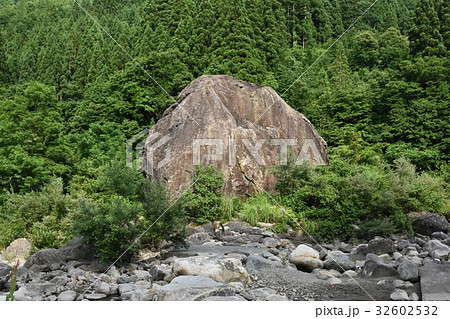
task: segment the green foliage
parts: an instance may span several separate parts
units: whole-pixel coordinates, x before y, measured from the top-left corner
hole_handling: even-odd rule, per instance
[[[281,207],[277,207],[275,204],[271,203],[269,198],[265,195],[254,195],[245,202],[241,211],[241,219],[249,223],[254,226],[256,226],[258,222],[269,223],[276,223],[288,217],[286,213],[284,213]]]
[[[222,172],[214,168],[211,164],[210,166],[196,166],[194,174],[192,175],[193,185],[185,194],[186,205],[189,217],[193,218],[196,222],[201,223],[218,220],[230,215],[230,209],[227,203],[228,208],[224,207],[224,195],[222,191],[224,180],[224,176]]]
[[[70,223],[71,215],[76,208],[73,201],[70,196],[63,193],[63,184],[61,178],[54,177],[50,181],[40,192],[32,192],[24,195],[10,194],[6,197],[6,200],[0,211],[2,222],[0,225],[0,247],[5,247],[14,240],[20,237],[24,237],[29,238],[38,249],[42,248],[59,247],[70,239]]]
[[[164,186],[157,182],[149,181],[132,169],[114,162],[103,170],[99,178],[99,188],[95,199],[81,199],[80,208],[74,219],[73,230],[74,234],[80,235],[95,248],[98,257],[105,261],[111,261],[116,259],[125,260],[130,260],[138,250],[146,245],[155,246],[164,239],[170,240],[177,245],[183,243],[185,222],[183,205],[176,203],[169,203]]]
[[[291,164],[278,167],[275,172],[279,180],[276,188],[282,196],[281,200],[283,204],[289,207],[296,213],[301,213],[316,224],[313,233],[318,236],[330,239],[337,237],[344,238],[353,236],[355,225],[361,224],[365,227],[373,227],[372,221],[388,218],[393,224],[394,230],[407,232],[411,229],[405,214],[416,209],[440,213],[444,211],[449,205],[449,192],[441,178],[431,176],[426,173],[417,173],[414,166],[404,159],[400,159],[395,162],[394,170],[381,164],[373,165],[351,163],[340,160],[333,162],[330,167],[318,167],[314,169],[308,164],[297,165]]]
[[[387,218],[383,218],[381,219],[370,219],[360,223],[356,231],[356,236],[360,238],[365,238],[363,239],[369,240],[377,236],[388,237],[394,232],[394,228],[391,221]]]

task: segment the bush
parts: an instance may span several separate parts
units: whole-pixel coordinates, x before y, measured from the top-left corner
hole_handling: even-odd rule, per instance
[[[373,228],[375,221],[389,220],[392,227],[386,227],[390,230],[411,233],[411,226],[406,214],[412,210],[426,210],[432,212],[443,212],[449,204],[449,192],[444,181],[438,177],[434,177],[427,173],[417,173],[415,167],[405,159],[395,160],[395,167],[391,168],[379,163],[375,165],[361,164],[352,161],[348,162],[340,158],[328,167],[324,166],[313,168],[309,164],[295,165],[291,163],[283,167],[279,167],[274,171],[279,180],[275,188],[280,192],[280,201],[294,211],[297,217],[300,214],[306,218],[310,224],[314,235],[328,239],[341,238],[347,238],[355,235],[355,225],[359,224],[369,228]]]
[[[169,203],[164,185],[154,181],[149,181],[142,176],[136,175],[136,171],[118,163],[113,163],[104,169],[102,174],[99,178],[99,183],[102,187],[100,193],[92,197],[97,199],[81,199],[79,212],[76,216],[73,228],[74,233],[81,236],[95,248],[98,257],[104,261],[110,261],[118,258],[123,261],[129,261],[141,247],[148,245],[154,246],[164,239],[169,240],[178,245],[184,243],[185,212],[181,203]]]
[[[371,219],[363,222],[358,225],[359,226],[356,231],[356,236],[359,238],[363,238],[369,240],[377,236],[387,237],[394,232],[394,228],[391,221],[387,217],[382,219]]]
[[[185,194],[186,205],[189,217],[190,217],[198,223],[202,223],[224,219],[225,216],[230,214],[230,208],[225,214],[224,200],[225,202],[225,196],[222,191],[224,180],[224,176],[222,172],[216,169],[212,166],[196,166],[195,171],[192,178],[195,182],[191,188]]]
[[[12,241],[20,237],[29,238],[38,249],[59,247],[66,243],[70,238],[70,216],[75,207],[71,197],[63,193],[63,183],[61,178],[54,177],[40,192],[32,192],[24,195],[12,194],[7,195],[5,204],[1,208],[0,215],[2,222],[0,225],[0,247],[4,248]]]

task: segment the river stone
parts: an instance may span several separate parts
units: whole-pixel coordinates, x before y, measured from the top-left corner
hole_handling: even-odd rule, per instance
[[[106,298],[106,294],[98,293],[94,293],[90,294],[85,294],[84,297],[86,299],[95,301],[96,300],[100,300]]]
[[[9,260],[18,260],[21,264],[25,262],[25,261],[28,257],[31,251],[32,247],[32,245],[27,239],[23,238],[19,238],[10,243],[3,254],[4,257]]]
[[[77,294],[76,292],[71,290],[66,290],[68,291],[61,292],[58,296],[58,300],[61,301],[74,301],[76,298]]]
[[[247,301],[246,299],[239,295],[235,295],[233,296],[210,296],[202,300],[203,301]]]
[[[395,289],[393,293],[390,296],[391,300],[396,301],[408,301],[409,299],[409,297],[405,290],[399,289]]]
[[[267,191],[274,190],[276,181],[271,168],[280,163],[281,140],[290,139],[293,145],[289,145],[289,149],[298,158],[298,162],[308,161],[316,165],[328,163],[327,145],[307,118],[287,105],[272,88],[242,81],[227,75],[204,75],[190,83],[180,94],[176,103],[167,109],[160,120],[153,126],[145,143],[143,165],[146,176],[168,182],[170,191],[176,193],[180,192],[192,183],[191,176],[197,164],[211,164],[224,173],[224,192],[228,194],[246,194],[256,192],[258,185]]]
[[[419,266],[411,261],[405,261],[398,266],[397,269],[399,276],[400,279],[407,281],[415,282],[418,280],[419,270]]]
[[[278,262],[269,260],[261,256],[257,255],[249,255],[246,260],[245,267],[249,273],[257,273],[265,269],[274,269],[279,268],[283,268],[282,264]]]
[[[425,248],[429,253],[431,257],[436,258],[443,259],[447,259],[450,253],[450,247],[442,243],[439,240],[435,239],[431,239],[433,240],[428,241],[425,247]]]
[[[276,237],[266,237],[262,239],[262,242],[266,247],[271,248],[275,248],[281,246],[282,243],[280,239]]]
[[[165,277],[170,275],[171,273],[170,267],[166,267],[159,265],[152,265],[149,270],[151,277],[154,281],[157,281],[164,280]]]
[[[377,255],[386,254],[390,254],[394,252],[395,250],[394,243],[392,240],[385,238],[376,238],[369,241],[368,246],[368,253],[372,253]]]
[[[416,232],[420,234],[429,236],[436,232],[441,232],[447,233],[449,229],[449,223],[446,218],[440,215],[432,213],[424,212],[413,212],[408,214],[408,217],[413,220],[413,227]]]
[[[312,248],[303,244],[301,244],[291,253],[289,257],[289,261],[297,266],[298,269],[305,271],[310,272],[314,269],[323,267],[323,263],[320,259],[318,252]]]
[[[343,272],[347,270],[350,270],[355,269],[355,264],[346,254],[341,251],[332,251],[330,252],[329,252],[324,262],[324,267],[327,269],[333,269],[338,271],[342,273]]]
[[[250,290],[249,293],[253,295],[253,299],[257,301],[264,301],[268,296],[276,294],[276,291],[272,289],[267,287],[262,287],[264,288],[258,288]]]
[[[243,266],[240,260],[233,258],[211,258],[200,256],[194,256],[196,257],[180,258],[175,261],[173,268],[173,273],[177,276],[183,275],[192,276],[203,276],[208,277],[218,282],[225,283],[236,281],[239,281],[245,284],[249,283],[250,281],[247,271]]]
[[[397,271],[391,266],[384,264],[384,263],[373,260],[367,260],[364,264],[363,272],[362,273],[362,277],[369,278],[377,278],[384,277],[397,276]]]

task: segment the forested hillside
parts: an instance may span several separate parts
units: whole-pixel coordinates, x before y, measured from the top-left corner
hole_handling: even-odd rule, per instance
[[[403,156],[420,170],[449,180],[450,134],[450,2],[443,0],[380,0],[333,45],[336,39],[372,4],[372,0],[125,0],[100,1],[80,0],[80,4],[109,34],[105,33],[77,4],[69,0],[0,0],[0,205],[12,205],[10,196],[25,196],[39,190],[57,176],[60,184],[59,196],[89,196],[98,188],[97,176],[110,161],[125,158],[125,141],[156,122],[185,86],[198,76],[205,74],[228,74],[240,79],[273,87],[292,107],[306,115],[329,144],[331,158],[362,165],[378,163],[392,164]],[[140,66],[159,83],[159,87]],[[35,220],[40,223],[45,212]]]

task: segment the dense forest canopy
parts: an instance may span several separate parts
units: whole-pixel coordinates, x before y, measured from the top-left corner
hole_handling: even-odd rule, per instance
[[[146,0],[77,1],[109,34],[105,33],[75,2],[67,0],[0,0],[0,203],[5,201],[9,193],[24,194],[41,189],[53,176],[62,177],[65,192],[90,192],[95,186],[95,176],[100,168],[113,159],[125,157],[125,140],[156,122],[178,94],[191,81],[202,74],[228,74],[243,80],[271,86],[294,108],[307,116],[329,144],[331,155],[360,163],[368,163],[376,157],[389,164],[404,156],[421,170],[438,172],[448,180],[450,148],[450,53],[450,2],[443,0],[379,0],[334,46],[330,46],[374,1],[368,0]],[[308,67],[329,48],[319,61],[299,79]],[[141,66],[159,83],[161,88],[142,70]],[[124,50],[137,60],[132,61]]]

